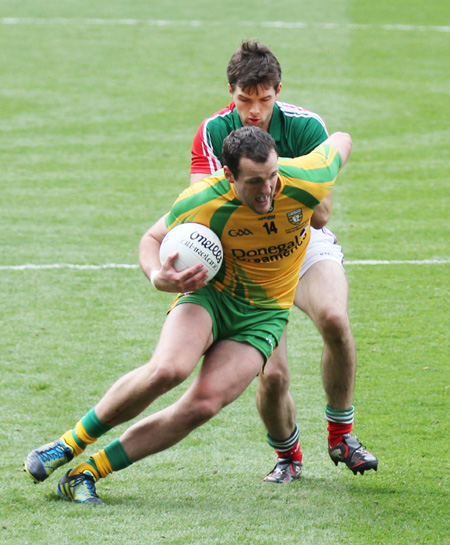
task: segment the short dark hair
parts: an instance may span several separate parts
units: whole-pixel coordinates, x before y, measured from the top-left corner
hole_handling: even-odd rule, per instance
[[[255,90],[261,85],[267,88],[273,87],[276,91],[281,81],[281,67],[276,57],[268,47],[257,40],[249,40],[243,42],[230,59],[227,69],[227,74],[228,82],[234,92],[237,85],[244,90]]]
[[[277,153],[277,147],[275,141],[269,133],[258,127],[254,126],[246,126],[233,131],[227,136],[223,142],[222,152],[223,158],[223,164],[228,167],[235,178],[239,176],[239,170],[240,162],[243,157],[247,158],[257,163],[266,163],[272,150]]]

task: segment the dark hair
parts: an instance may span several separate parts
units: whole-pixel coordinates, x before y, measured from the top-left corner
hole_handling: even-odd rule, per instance
[[[277,147],[275,141],[269,133],[258,127],[254,126],[247,126],[233,131],[227,136],[223,142],[222,152],[223,158],[223,164],[228,167],[235,178],[238,178],[240,162],[243,157],[247,158],[257,163],[265,163],[268,159],[272,149],[277,153]]]
[[[227,74],[228,82],[234,92],[237,84],[245,91],[256,89],[261,85],[267,88],[273,87],[276,91],[281,81],[281,68],[277,59],[268,47],[256,40],[249,40],[242,43],[240,48],[235,51],[227,67]]]

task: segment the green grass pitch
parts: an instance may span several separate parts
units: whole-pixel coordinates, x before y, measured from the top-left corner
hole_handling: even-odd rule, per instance
[[[394,2],[282,0],[278,2],[134,1],[0,0],[0,286],[1,323],[0,542],[10,545],[112,543],[116,545],[225,545],[450,544],[450,464],[449,276],[450,252],[448,171],[450,134],[449,25],[448,2],[419,0]],[[261,481],[275,461],[255,408],[255,384],[236,402],[174,448],[147,459],[99,483],[97,490],[108,506],[94,510],[60,501],[54,492],[59,474],[36,486],[20,470],[27,451],[61,434],[89,409],[119,375],[149,359],[172,296],[154,291],[136,266],[139,238],[188,184],[191,140],[202,118],[227,104],[225,68],[233,50],[246,38],[257,38],[271,46],[282,64],[284,85],[281,98],[322,114],[330,131],[350,131],[354,142],[353,154],[337,182],[331,225],[346,253],[352,325],[358,349],[355,433],[380,458],[379,471],[355,476],[346,468],[332,464],[326,450],[325,400],[320,378],[321,339],[309,320],[295,309],[289,329],[289,357],[305,461],[304,477],[289,486],[270,486]],[[156,402],[155,410],[177,398],[186,384]],[[102,447],[125,428],[119,427],[98,442]],[[130,265],[122,268],[88,268],[108,264]],[[52,267],[64,263],[87,268]]]

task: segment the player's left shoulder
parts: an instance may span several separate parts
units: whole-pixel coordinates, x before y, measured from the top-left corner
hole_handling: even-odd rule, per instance
[[[276,104],[279,110],[281,115],[286,118],[294,121],[305,122],[316,122],[325,127],[325,123],[320,115],[310,110],[304,108],[300,106],[285,102],[277,101]]]

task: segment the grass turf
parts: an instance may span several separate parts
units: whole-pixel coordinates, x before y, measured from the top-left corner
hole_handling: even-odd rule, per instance
[[[275,461],[255,409],[255,385],[213,420],[171,450],[147,459],[99,484],[99,492],[108,504],[105,509],[87,509],[60,501],[55,494],[56,477],[35,487],[20,470],[23,457],[34,447],[62,433],[93,405],[115,378],[149,358],[171,296],[151,290],[143,275],[136,269],[74,270],[0,270],[2,319],[1,446],[0,542],[11,544],[108,541],[114,543],[223,544],[420,543],[450,543],[448,450],[450,377],[448,368],[449,316],[447,190],[449,83],[445,63],[448,31],[431,28],[445,23],[445,2],[386,3],[282,2],[275,6],[229,1],[224,9],[199,1],[188,3],[174,2],[0,2],[0,17],[20,20],[0,22],[1,74],[0,186],[2,194],[1,265],[136,263],[139,238],[148,226],[167,210],[177,193],[187,185],[190,143],[200,120],[226,104],[225,65],[242,38],[258,37],[272,47],[282,63],[284,87],[281,98],[321,113],[331,130],[348,130],[354,138],[354,153],[337,183],[332,224],[349,259],[447,259],[447,265],[349,265],[350,307],[359,360],[356,394],[356,433],[380,459],[379,472],[355,477],[344,467],[335,468],[327,456],[323,394],[319,373],[321,339],[305,316],[294,310],[288,336],[293,391],[297,402],[305,461],[305,477],[291,486],[269,487],[260,481]],[[157,409],[177,398],[184,385],[153,405]],[[103,447],[125,427],[121,427],[98,441]],[[305,26],[273,23],[303,21]],[[385,25],[416,25],[409,29]]]

